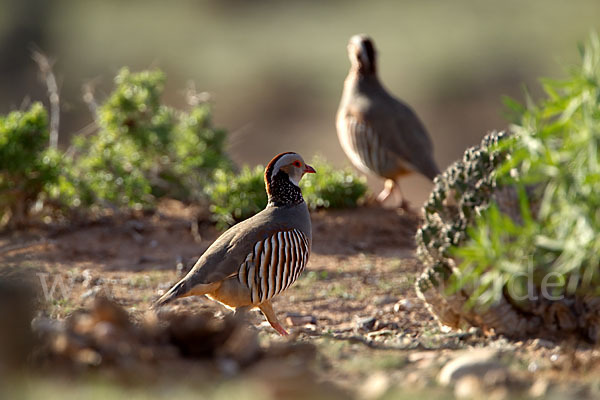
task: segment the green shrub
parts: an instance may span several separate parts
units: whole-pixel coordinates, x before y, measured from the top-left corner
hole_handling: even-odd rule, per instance
[[[225,228],[250,217],[266,207],[267,203],[267,197],[264,182],[264,166],[256,166],[253,170],[246,166],[237,174],[231,171],[219,170],[215,173],[215,183],[208,191],[211,204],[210,208],[218,227],[221,229]]]
[[[338,169],[327,163],[322,158],[316,157],[309,164],[313,166],[318,174],[310,175],[301,181],[302,191],[307,203],[311,209],[324,208],[331,208],[335,209],[344,208],[349,208],[357,206],[367,191],[366,179],[363,177],[359,177],[349,169]]]
[[[210,116],[210,108],[208,104],[197,105],[188,113],[176,110],[161,104],[160,98],[164,89],[165,75],[159,70],[133,73],[123,68],[115,79],[116,87],[98,112],[98,132],[88,137],[75,139],[74,177],[81,203],[86,206],[93,205],[141,208],[145,206],[152,206],[156,198],[167,196],[182,200],[198,200],[203,194],[206,187],[211,183],[215,169],[229,169],[231,164],[224,151],[225,131],[214,128]]]
[[[52,185],[57,182],[61,171],[60,164],[60,155],[54,151],[47,150],[49,138],[47,113],[40,103],[35,103],[26,111],[14,111],[5,116],[0,118],[0,218],[5,222],[10,219],[14,222],[19,223],[23,222],[35,202],[42,199],[43,193]]]
[[[215,177],[215,184],[209,190],[209,196],[212,204],[211,209],[219,227],[223,228],[250,217],[264,208],[268,202],[264,182],[264,167],[258,166],[252,169],[245,166],[239,174],[229,171],[218,171]],[[316,158],[310,163],[318,173],[305,176],[301,182],[301,186],[305,200],[311,209],[322,208],[338,208],[355,207],[366,192],[367,188],[364,178],[359,178],[348,170],[339,170],[328,164],[320,158]]]

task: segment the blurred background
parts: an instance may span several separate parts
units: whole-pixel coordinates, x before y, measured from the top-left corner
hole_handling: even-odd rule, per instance
[[[347,38],[356,33],[370,33],[379,51],[379,69],[382,82],[398,97],[411,104],[423,120],[434,141],[436,159],[442,168],[461,155],[465,147],[477,143],[488,130],[506,128],[501,95],[523,99],[523,85],[527,85],[535,97],[538,76],[558,77],[565,76],[558,64],[568,65],[579,59],[573,44],[584,40],[590,31],[600,27],[600,2],[595,0],[551,1],[543,0],[490,2],[459,0],[444,2],[430,0],[412,1],[304,1],[290,2],[261,0],[163,1],[6,0],[0,0],[0,114],[10,111],[36,99],[47,103],[46,87],[38,78],[38,69],[30,54],[36,47],[55,60],[54,70],[59,82],[62,106],[60,140],[64,146],[72,135],[92,123],[92,117],[81,97],[83,84],[94,83],[98,100],[102,100],[112,89],[112,79],[122,65],[135,70],[157,67],[167,72],[166,103],[184,108],[185,90],[192,82],[197,90],[211,93],[216,123],[230,131],[229,148],[236,163],[265,164],[276,152],[294,150],[309,158],[320,153],[336,165],[349,165],[338,143],[334,121],[344,79],[349,67],[346,51]],[[401,186],[410,200],[421,203],[432,186],[422,177],[410,177]],[[375,192],[381,188],[381,181],[370,177],[369,183]]]

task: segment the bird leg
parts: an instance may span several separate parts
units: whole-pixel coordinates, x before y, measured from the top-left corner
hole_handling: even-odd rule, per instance
[[[392,194],[393,190],[396,185],[394,180],[390,179],[386,179],[384,184],[384,188],[381,193],[377,196],[377,201],[381,203],[384,203]]]
[[[410,205],[410,203],[406,200],[398,183],[394,183],[394,187],[398,190],[395,191],[398,193],[399,197],[399,208],[407,212],[411,210]]]
[[[385,182],[384,190],[378,195],[377,199],[383,206],[383,203],[391,199],[386,207],[394,208],[398,207],[405,211],[410,211],[410,205],[404,196],[401,190],[400,186],[395,180],[391,179],[386,179]]]
[[[288,332],[281,326],[272,307],[271,301],[267,300],[260,305],[259,308],[265,316],[270,324],[279,334],[283,336],[287,336]]]

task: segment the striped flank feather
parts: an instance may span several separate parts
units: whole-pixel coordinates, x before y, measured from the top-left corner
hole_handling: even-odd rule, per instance
[[[381,144],[379,136],[374,134],[372,127],[366,123],[355,118],[349,117],[344,128],[347,132],[349,139],[349,145],[347,149],[352,154],[351,159],[355,165],[359,166],[365,172],[372,172],[378,175],[385,175],[388,170],[395,168],[395,160],[390,159],[387,153]]]
[[[252,304],[258,305],[270,299],[287,289],[300,275],[306,266],[310,252],[310,246],[309,239],[299,230],[293,229],[288,231],[281,231],[263,240],[256,243],[252,252],[248,254],[245,260],[240,266],[238,273],[238,281],[250,289]]]

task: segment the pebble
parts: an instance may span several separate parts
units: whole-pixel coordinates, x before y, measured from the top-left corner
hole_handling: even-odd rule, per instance
[[[286,323],[291,326],[317,325],[317,320],[314,316],[310,315],[290,314],[288,314],[286,318]]]
[[[497,360],[497,351],[486,349],[473,349],[459,355],[444,365],[438,376],[438,382],[442,385],[446,386],[450,384],[458,381],[462,376],[473,375],[481,379],[491,371],[505,371],[505,367]]]
[[[542,348],[546,348],[550,349],[556,347],[556,344],[553,342],[548,340],[542,339],[536,338],[538,339],[533,340],[531,344],[533,347],[537,349]]]
[[[80,298],[81,300],[85,300],[98,294],[102,289],[102,287],[98,286],[96,286],[92,288],[85,291],[85,292],[81,294]]]
[[[369,376],[363,385],[359,388],[359,398],[364,399],[378,399],[386,393],[390,387],[390,379],[388,375],[382,372],[376,372]]]
[[[376,296],[373,301],[374,305],[381,306],[396,302],[396,298],[386,295],[379,295],[381,296]]]
[[[369,316],[371,317],[367,317],[359,318],[357,315],[355,318],[355,328],[359,330],[367,331],[371,331],[375,326],[377,320],[375,317]]]
[[[397,312],[404,311],[411,311],[414,307],[413,303],[410,300],[406,299],[400,299],[394,306],[394,312],[399,313]]]
[[[546,379],[540,378],[535,381],[529,390],[529,396],[536,398],[537,397],[542,397],[546,395],[547,391],[548,391],[549,383]]]
[[[483,397],[484,389],[482,386],[481,382],[476,376],[472,375],[467,375],[462,377],[457,381],[454,389],[454,393],[455,397],[461,399],[465,399],[478,398]]]

